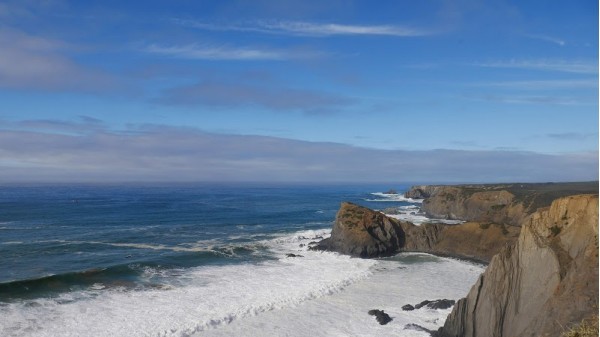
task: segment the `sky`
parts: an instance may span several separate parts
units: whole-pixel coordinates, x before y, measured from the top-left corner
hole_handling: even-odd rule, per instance
[[[340,0],[322,1],[120,1],[0,0],[0,183],[23,182],[265,181],[280,182],[516,182],[598,180],[598,0],[552,1],[505,1],[501,0],[363,1]]]

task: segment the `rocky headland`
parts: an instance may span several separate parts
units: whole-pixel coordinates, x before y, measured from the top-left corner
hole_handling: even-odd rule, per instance
[[[408,251],[474,259],[490,263],[467,296],[456,303],[442,328],[435,332],[415,326],[438,337],[507,337],[560,336],[571,327],[585,320],[597,321],[598,307],[598,182],[587,183],[432,186],[414,186],[405,197],[424,199],[423,208],[430,216],[466,220],[467,222],[456,225],[425,223],[419,226],[389,217],[380,212],[346,202],[339,209],[330,237],[316,244],[313,249],[329,250],[364,258],[386,256]],[[585,191],[591,194],[580,194]]]
[[[424,252],[472,259],[484,262],[488,262],[506,243],[516,240],[521,229],[517,227],[485,223],[469,222],[457,225],[451,225],[427,223],[419,226],[389,217],[382,213],[352,203],[344,202],[338,211],[330,237],[319,242],[313,249],[334,251],[362,258],[388,256],[401,252]]]
[[[591,194],[598,194],[598,181],[594,182],[560,183],[525,183],[503,184],[457,185],[428,185],[414,186],[404,194],[406,198],[424,199],[421,210],[431,217],[495,223],[516,226],[520,226],[527,217],[539,208],[550,206],[553,200],[565,196],[590,193]]]

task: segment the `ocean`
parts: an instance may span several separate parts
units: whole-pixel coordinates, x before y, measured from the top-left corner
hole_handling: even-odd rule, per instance
[[[37,185],[0,187],[0,336],[375,336],[429,336],[425,332],[405,328],[407,324],[418,324],[429,329],[440,327],[451,309],[402,311],[402,305],[443,298],[458,300],[466,294],[485,267],[472,262],[417,253],[404,253],[382,259],[357,259],[335,253],[307,250],[311,243],[329,236],[335,215],[342,200],[393,213],[395,217],[419,223],[431,220],[418,213],[419,201],[384,192],[393,187],[401,194],[409,186],[345,185],[172,184],[127,185]],[[367,310],[382,309],[394,319],[386,325],[379,325]]]

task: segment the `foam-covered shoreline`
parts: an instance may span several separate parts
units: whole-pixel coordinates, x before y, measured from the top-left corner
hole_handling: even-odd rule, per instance
[[[329,229],[303,231],[279,236],[259,243],[267,246],[276,259],[254,264],[197,267],[179,271],[177,278],[170,286],[140,290],[132,290],[121,287],[106,289],[98,284],[83,290],[67,292],[53,298],[43,298],[3,304],[0,308],[0,335],[5,336],[79,336],[83,335],[106,336],[174,336],[205,335],[226,336],[228,331],[242,330],[247,331],[267,329],[269,318],[277,320],[270,323],[273,330],[277,326],[293,331],[297,322],[325,325],[334,325],[329,328],[358,334],[368,331],[374,332],[380,329],[377,325],[345,327],[343,317],[352,317],[359,322],[377,323],[361,307],[378,304],[394,315],[396,321],[384,331],[395,331],[406,336],[423,336],[418,333],[403,334],[403,322],[418,323],[435,328],[440,325],[440,318],[448,312],[402,313],[398,302],[392,305],[384,294],[404,294],[397,301],[418,302],[436,297],[458,298],[466,292],[465,282],[472,282],[481,271],[481,266],[462,261],[430,257],[437,262],[423,262],[424,268],[413,262],[403,266],[401,262],[391,260],[358,259],[336,253],[308,251],[309,242],[329,235]],[[422,287],[420,279],[437,279],[446,272],[462,279],[454,283],[451,276],[436,287]],[[332,310],[338,314],[315,319],[313,310]],[[339,301],[355,302],[357,307],[343,312]],[[307,331],[291,336],[330,336]],[[303,315],[292,322],[286,317],[292,312]],[[454,273],[455,268],[466,268],[470,273]],[[148,270],[148,277],[152,277],[153,270]],[[287,254],[301,255],[287,258]],[[403,283],[396,283],[397,279],[404,279]],[[373,294],[373,287],[381,294]]]

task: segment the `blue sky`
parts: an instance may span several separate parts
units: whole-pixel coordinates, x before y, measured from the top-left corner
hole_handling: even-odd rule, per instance
[[[333,181],[445,181],[452,182],[588,180],[598,178],[598,1],[590,1],[503,1],[144,1],[27,1],[0,1],[0,181],[212,181],[216,180]]]

